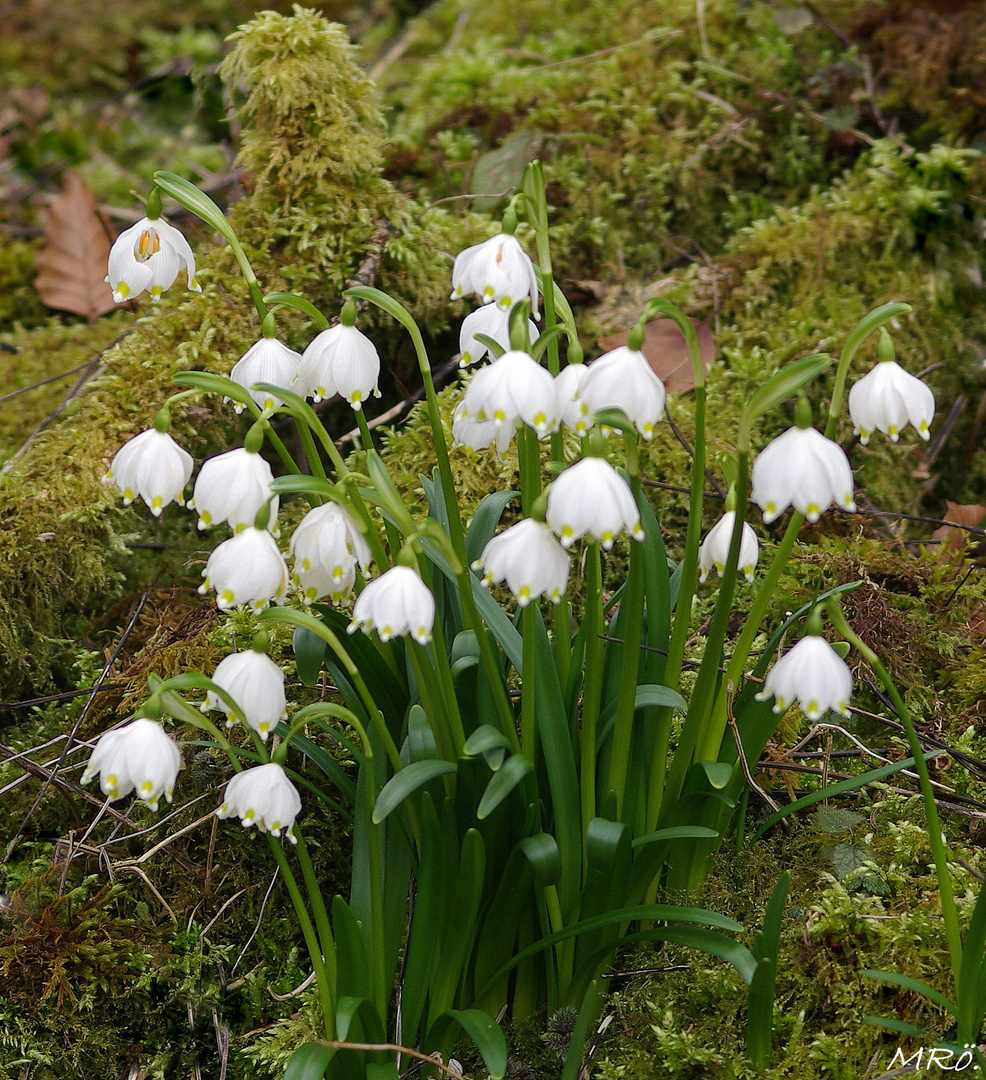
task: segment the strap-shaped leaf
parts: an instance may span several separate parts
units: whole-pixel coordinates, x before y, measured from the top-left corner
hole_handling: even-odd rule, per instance
[[[393,776],[382,789],[375,803],[372,818],[374,824],[379,824],[410,795],[436,777],[457,771],[456,763],[438,759],[432,759],[412,763]]]
[[[589,821],[586,834],[586,853],[589,867],[602,872],[608,872],[612,867],[621,842],[626,834],[628,827],[623,823],[596,817]]]
[[[293,1054],[283,1075],[282,1080],[321,1080],[338,1050],[313,1042],[309,1042],[304,1044]]]
[[[478,1009],[466,1010],[449,1010],[436,1020],[435,1029],[450,1020],[459,1025],[473,1041],[480,1053],[492,1080],[499,1080],[505,1075],[507,1067],[507,1044],[500,1026],[489,1015]]]
[[[561,876],[562,863],[558,845],[554,837],[546,833],[541,833],[521,839],[519,846],[529,861],[539,885],[545,887],[557,884]]]
[[[679,693],[668,687],[654,684],[642,684],[637,687],[634,706],[635,710],[653,706],[672,708],[684,712],[687,708],[687,702]]]
[[[684,826],[673,826],[642,835],[632,841],[632,848],[642,847],[649,844],[676,839],[713,839],[719,835],[715,830],[702,826],[682,825]]]
[[[292,643],[298,674],[303,684],[308,687],[313,687],[316,683],[320,674],[325,653],[326,643],[323,639],[306,627],[296,626],[293,634]]]
[[[476,815],[479,820],[485,820],[532,770],[533,766],[522,754],[513,754],[503,766],[493,773],[477,808]]]
[[[362,1024],[364,1041],[373,1042],[383,1042],[385,1038],[384,1022],[369,998],[345,996],[338,1000],[335,1019],[337,1038],[341,1041],[349,1041],[352,1022],[358,1018]]]
[[[889,984],[900,986],[924,996],[958,1019],[958,1011],[955,1005],[950,1001],[939,991],[925,982],[903,974],[870,969],[863,969],[861,974]]]
[[[493,536],[507,504],[512,499],[518,497],[518,493],[511,490],[504,490],[491,493],[482,502],[476,512],[467,532],[465,540],[466,554],[470,563],[478,559],[484,547]]]

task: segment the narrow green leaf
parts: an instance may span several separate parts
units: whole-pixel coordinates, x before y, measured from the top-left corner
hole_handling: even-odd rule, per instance
[[[338,1051],[314,1042],[309,1042],[302,1045],[292,1056],[283,1075],[283,1080],[321,1080],[325,1073],[330,1063]]]
[[[312,687],[316,684],[321,670],[326,648],[326,642],[306,627],[296,626],[294,630],[292,642],[299,677],[305,686]]]
[[[702,826],[683,825],[665,828],[635,838],[632,842],[632,847],[637,848],[648,844],[675,839],[713,839],[719,835],[716,830]]]
[[[499,1080],[505,1075],[507,1067],[507,1044],[501,1028],[490,1016],[478,1009],[449,1010],[443,1016],[455,1021],[471,1038],[479,1051],[492,1080]]]
[[[379,824],[410,795],[435,778],[456,771],[457,767],[456,763],[443,760],[431,759],[412,763],[393,776],[382,789],[375,803],[372,818],[373,824]]]
[[[518,845],[532,866],[539,885],[545,887],[557,884],[561,876],[562,862],[557,842],[554,837],[546,832],[523,838]]]
[[[623,823],[596,817],[589,821],[586,834],[586,854],[589,867],[605,873],[611,870],[621,842],[626,834],[627,826]]]
[[[832,357],[824,355],[803,357],[787,364],[765,380],[758,390],[753,393],[743,414],[743,424],[747,425],[758,416],[776,407],[816,378],[832,364]]]
[[[518,493],[510,490],[493,492],[484,499],[477,510],[470,525],[465,538],[466,555],[470,563],[478,559],[484,547],[492,537],[501,518],[505,507],[512,499],[518,497]]]
[[[210,373],[195,371],[177,372],[171,379],[176,385],[194,387],[212,393],[220,394],[244,405],[249,405],[252,401],[250,394],[245,388],[225,377]]]
[[[311,302],[296,294],[279,292],[266,295],[263,299],[266,305],[279,304],[297,309],[309,315],[320,329],[328,329],[329,321]]]
[[[477,808],[476,815],[480,821],[488,817],[531,771],[533,766],[522,754],[513,754],[499,770],[493,773]]]
[[[593,980],[588,986],[582,999],[569,1043],[561,1080],[577,1080],[580,1072],[585,1046],[589,1039],[590,1031],[596,1016],[601,998],[598,981]]]
[[[926,997],[958,1019],[958,1014],[956,1006],[937,990],[928,984],[909,976],[894,972],[889,972],[870,969],[863,969],[861,974],[889,984],[901,986]]]
[[[654,684],[642,684],[637,687],[634,706],[635,710],[653,706],[675,709],[683,712],[687,710],[687,702],[679,693],[668,687]]]
[[[843,781],[814,792],[795,801],[769,817],[752,836],[749,842],[751,846],[762,835],[785,817],[797,812],[820,801],[883,779],[900,771],[915,766],[914,758],[910,757],[899,762],[888,765],[851,779]],[[924,755],[925,760],[929,760],[945,752],[944,750],[935,750]]]
[[[875,1017],[873,1016],[865,1016],[861,1019],[867,1024],[913,1037],[918,1038],[922,1037],[924,1033],[922,1029],[912,1024],[896,1019]]]

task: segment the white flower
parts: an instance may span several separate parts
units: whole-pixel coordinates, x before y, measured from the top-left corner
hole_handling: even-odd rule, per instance
[[[702,543],[699,552],[700,581],[705,583],[713,566],[721,576],[726,563],[736,516],[735,511],[727,511],[709,531]],[[741,536],[738,561],[738,567],[748,581],[752,582],[759,555],[759,543],[756,534],[750,525],[744,521]]]
[[[844,716],[849,716],[848,703],[853,688],[850,668],[823,637],[808,634],[776,662],[766,677],[763,690],[755,696],[761,702],[773,695],[775,699],[773,712],[783,713],[796,698],[807,717],[814,722],[831,709]]]
[[[764,510],[764,523],[770,523],[791,505],[813,523],[833,502],[852,512],[855,508],[851,467],[844,450],[812,428],[793,427],[768,444],[755,460],[752,471],[752,499]]]
[[[265,742],[270,732],[286,714],[285,677],[278,665],[265,653],[250,649],[225,657],[217,666],[211,680],[228,693],[240,710],[231,710],[229,705],[213,691],[208,692],[202,710],[218,709],[227,715],[227,726],[232,727],[239,721],[245,721]]]
[[[348,595],[355,581],[355,568],[358,563],[365,576],[372,558],[369,546],[351,516],[340,506],[331,501],[309,511],[295,530],[290,541],[290,548],[295,560],[292,581],[302,588],[306,605],[327,594],[334,603]]]
[[[505,457],[513,438],[515,429],[505,424],[498,424],[492,420],[478,421],[465,416],[465,403],[460,401],[453,413],[452,432],[455,446],[464,446],[472,450],[483,450],[495,444],[496,450],[501,459]]]
[[[482,360],[489,352],[488,346],[477,339],[476,335],[481,334],[492,339],[506,352],[511,348],[509,323],[510,311],[497,305],[484,305],[465,317],[460,328],[459,343],[460,357],[460,367],[466,367]],[[533,345],[538,335],[536,324],[527,319],[529,343]]]
[[[507,425],[511,430],[521,421],[534,428],[540,439],[556,430],[558,426],[553,376],[527,353],[511,350],[475,374],[465,392],[462,402],[462,418],[478,422],[491,421],[496,425]]]
[[[589,425],[595,412],[607,409],[619,409],[623,412],[645,440],[653,438],[654,427],[664,416],[666,394],[663,384],[642,353],[624,345],[605,354],[590,364],[578,394],[587,408]]]
[[[360,409],[364,400],[372,393],[379,398],[380,392],[377,385],[380,369],[380,357],[373,343],[355,327],[340,323],[319,333],[307,347],[302,357],[298,378],[306,392],[317,402],[338,394],[347,400],[353,409]]]
[[[589,408],[581,398],[581,389],[589,373],[589,365],[581,363],[567,365],[554,380],[559,421],[581,436],[585,435],[592,423],[592,418],[589,414]]]
[[[183,491],[191,476],[193,465],[193,458],[171,438],[170,434],[152,428],[132,438],[117,453],[102,480],[116,484],[123,494],[125,504],[129,505],[138,494],[155,516],[160,516],[164,507],[175,501],[184,506]]]
[[[280,765],[272,762],[244,770],[235,774],[227,784],[222,805],[215,812],[221,820],[236,815],[245,829],[255,824],[260,832],[267,832],[278,838],[283,830],[291,843],[298,843],[293,831],[295,819],[301,808],[301,800],[297,790]]]
[[[569,571],[569,557],[546,524],[532,519],[524,519],[493,538],[486,544],[479,559],[472,564],[472,569],[485,571],[482,583],[486,586],[504,580],[522,608],[535,598],[543,595],[558,604],[567,586]]]
[[[231,380],[249,391],[254,384],[267,383],[288,389],[297,377],[302,356],[273,338],[262,338],[254,344],[234,366],[229,376]],[[269,411],[281,404],[280,400],[268,392],[250,390],[250,395],[261,408]],[[238,403],[234,406],[236,413],[242,412],[243,406]]]
[[[151,810],[157,810],[159,798],[163,793],[168,803],[172,801],[174,784],[181,766],[181,754],[176,744],[165,732],[161,725],[149,719],[137,719],[125,727],[103,732],[92,754],[81,779],[81,784],[86,784],[99,773],[101,790],[111,800],[120,799],[135,791],[138,797],[147,803]]]
[[[258,510],[271,498],[272,469],[260,454],[241,447],[208,459],[203,464],[196,479],[190,507],[197,510],[199,530],[226,521],[236,533],[254,523]],[[274,532],[280,499],[275,495],[270,503],[269,528]]]
[[[350,634],[359,629],[376,629],[382,641],[408,634],[423,646],[430,642],[435,615],[435,602],[433,596],[416,571],[398,564],[365,586],[355,602],[352,620],[347,629]]]
[[[559,537],[563,546],[567,548],[584,535],[593,536],[607,551],[611,548],[618,533],[625,527],[634,539],[642,540],[644,535],[634,497],[627,483],[609,463],[599,458],[589,456],[560,473],[548,492],[546,520],[549,526]]]
[[[872,433],[877,430],[887,433],[893,442],[897,442],[902,429],[910,422],[924,441],[930,438],[930,424],[934,417],[935,399],[932,390],[922,381],[909,373],[893,360],[879,361],[872,370],[851,387],[848,398],[848,405],[855,432],[859,434],[861,443],[866,446]]]
[[[283,602],[286,593],[289,576],[286,563],[269,531],[251,525],[218,546],[211,554],[202,573],[205,579],[198,591],[203,595],[210,587],[216,590],[218,608],[226,609],[242,604],[248,604],[256,611],[263,610],[270,601]]]
[[[190,245],[180,231],[161,219],[150,219],[145,217],[117,237],[110,251],[106,281],[111,284],[114,300],[119,303],[135,297],[145,290],[149,290],[152,300],[159,300],[163,291],[173,284],[180,269],[186,269],[189,290],[202,292],[195,276],[195,261]]]
[[[532,261],[512,234],[501,233],[481,243],[463,250],[455,259],[452,274],[453,290],[450,297],[454,300],[471,293],[477,294],[484,304],[495,302],[508,311],[521,297],[530,296],[532,314],[537,318],[537,279]]]

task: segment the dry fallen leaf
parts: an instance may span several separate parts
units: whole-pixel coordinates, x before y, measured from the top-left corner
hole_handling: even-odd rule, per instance
[[[972,537],[965,529],[953,526],[964,526],[976,528],[986,519],[986,506],[974,504],[956,504],[946,500],[947,511],[944,518],[945,524],[933,533],[932,539],[941,542],[940,552],[944,556],[964,550]]]
[[[34,284],[46,306],[85,316],[91,321],[116,307],[110,287],[105,281],[109,251],[114,234],[105,216],[99,209],[92,192],[77,174],[70,172],[66,176],[63,192],[51,203],[45,235],[45,246],[36,260],[37,277]]]
[[[688,349],[683,335],[675,322],[670,319],[660,319],[646,324],[642,351],[669,393],[680,393],[694,389],[694,374]],[[711,330],[707,323],[691,319],[697,334],[703,369],[707,372],[715,358],[715,348]],[[599,346],[608,351],[627,344],[629,333],[625,332],[599,338]]]

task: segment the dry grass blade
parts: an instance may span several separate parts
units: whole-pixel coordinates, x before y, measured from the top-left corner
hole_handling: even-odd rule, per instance
[[[106,217],[99,209],[92,192],[77,174],[70,172],[66,177],[62,192],[51,204],[45,235],[45,246],[37,258],[35,286],[46,306],[84,316],[91,322],[116,307],[110,287],[105,281],[108,257],[114,233]]]

